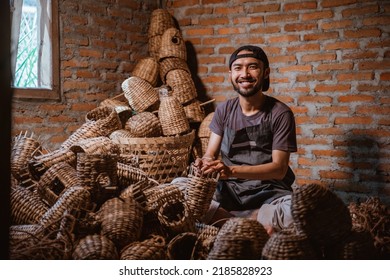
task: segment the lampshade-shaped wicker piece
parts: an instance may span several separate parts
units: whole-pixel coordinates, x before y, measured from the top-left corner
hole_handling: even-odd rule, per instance
[[[186,61],[187,59],[187,54],[185,42],[179,29],[172,27],[173,28],[169,28],[162,34],[160,51],[159,54],[159,60],[169,57],[173,57],[180,58]]]
[[[191,102],[184,106],[184,109],[186,116],[190,123],[200,123],[204,120],[205,116],[205,113],[202,106],[201,105],[200,101],[196,99],[189,101]]]
[[[316,243],[319,245],[327,245],[337,243],[350,234],[352,227],[352,222],[348,208],[338,196],[327,187],[316,184],[308,184],[299,187],[293,192],[291,209],[295,227],[300,232],[305,234]]]
[[[142,241],[137,241],[130,244],[123,248],[120,253],[120,259],[123,260],[163,260],[167,259],[166,246],[166,242],[163,236],[156,235],[152,235],[151,237]]]
[[[189,122],[186,116],[183,106],[176,97],[172,96],[167,90],[164,94],[161,90],[160,93],[160,106],[158,112],[158,114],[162,128],[163,136],[170,136],[187,133],[190,129]]]
[[[126,129],[120,129],[115,131],[110,134],[109,138],[115,142],[116,139],[121,138],[130,138],[135,136],[128,130]]]
[[[159,76],[159,65],[157,60],[153,57],[147,57],[139,60],[132,72],[132,76],[138,77],[143,79],[150,83],[154,88],[157,84]]]
[[[190,73],[184,70],[180,69],[176,69],[168,72],[166,76],[166,84],[170,86],[172,90],[172,95],[178,99],[183,105],[189,102],[197,97],[197,94],[195,86]]]
[[[161,124],[159,118],[155,114],[151,112],[145,111],[146,112],[141,112],[133,116],[126,122],[125,127],[134,137],[155,137],[162,136],[162,129]]]
[[[178,200],[166,202],[159,208],[158,213],[158,219],[162,225],[166,227],[167,231],[169,232],[171,236],[175,236],[183,232],[195,232],[195,221],[192,216],[190,211],[184,199],[182,200]]]
[[[203,260],[207,259],[209,253],[214,243],[216,237],[219,231],[219,228],[212,225],[209,225],[201,223],[196,223],[195,225],[197,229],[197,238],[192,255],[192,258],[195,259]]]
[[[169,72],[175,70],[181,70],[185,71],[190,74],[191,74],[190,70],[186,61],[180,58],[172,57],[166,57],[168,58],[161,59],[159,63],[159,67],[160,77],[163,83],[166,83],[166,77]]]
[[[143,79],[138,77],[132,76],[125,80],[121,85],[124,94],[130,105],[135,111],[139,113],[145,111],[150,107],[154,105],[159,102],[159,96],[157,91],[153,87],[150,83]]]
[[[150,24],[148,30],[148,37],[152,37],[158,35],[162,35],[168,28],[175,27],[174,19],[167,9],[156,9],[152,11],[150,19]]]
[[[198,137],[201,138],[209,138],[211,133],[211,131],[209,127],[210,124],[214,115],[214,112],[212,112],[208,114],[201,123],[198,132]]]
[[[100,136],[108,136],[112,132],[118,129],[122,129],[122,123],[117,112],[115,108],[111,106],[99,106],[87,113],[85,117],[87,123],[88,122],[94,122],[100,129],[102,135]]]
[[[119,99],[113,98],[109,98],[104,100],[98,105],[101,106],[106,106],[114,108],[114,109],[117,113],[122,124],[122,127],[125,122],[126,122],[128,118],[130,118],[132,114],[132,110],[127,101],[126,99],[126,102]]]
[[[216,260],[219,259],[231,260],[246,259],[261,259],[262,250],[269,237],[264,228],[258,221],[247,218],[234,217],[226,221],[219,231],[215,239],[214,244],[208,256],[208,259]]]
[[[310,240],[306,235],[295,232],[293,229],[288,228],[273,234],[266,243],[262,251],[262,255],[263,259],[274,260],[308,260],[319,259],[320,257],[317,251],[313,246],[310,241]]]
[[[162,35],[154,35],[156,36],[149,37],[148,44],[148,52],[150,56],[157,60],[159,60],[159,54],[161,45]]]
[[[93,234],[95,235],[88,235],[81,239],[77,245],[71,257],[75,260],[115,260],[119,258],[117,250],[114,243],[108,238],[103,235]]]
[[[99,211],[99,219],[101,222],[101,234],[107,237],[114,242],[117,248],[121,248],[135,241],[139,241],[143,223],[143,212],[139,204],[133,199],[127,199],[124,201],[116,197],[114,197],[104,202]]]
[[[80,140],[69,148],[72,151],[76,154],[78,153],[97,154],[119,154],[119,148],[109,137],[103,136],[99,136],[101,137],[94,137]]]
[[[17,187],[12,188],[10,194],[10,205],[11,223],[15,225],[18,224],[38,224],[39,220],[45,215],[49,208],[40,198],[37,194],[29,190],[19,186],[15,186]]]

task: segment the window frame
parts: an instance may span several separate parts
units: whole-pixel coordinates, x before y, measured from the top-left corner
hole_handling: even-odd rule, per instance
[[[38,88],[22,88],[12,87],[13,93],[13,97],[19,99],[34,99],[57,100],[61,100],[60,89],[60,63],[59,40],[59,21],[58,0],[51,0],[51,9],[52,23],[51,30],[52,66],[52,89]]]

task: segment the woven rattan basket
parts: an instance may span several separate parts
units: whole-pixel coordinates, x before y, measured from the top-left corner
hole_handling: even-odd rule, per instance
[[[202,220],[202,217],[205,215],[209,208],[215,191],[219,176],[219,173],[214,173],[204,174],[191,164],[188,176],[189,178],[188,185],[186,189],[186,200],[192,215],[196,220]]]
[[[115,98],[109,98],[102,101],[99,105],[100,106],[105,106],[114,108],[114,109],[117,113],[122,124],[122,127],[125,122],[126,122],[128,118],[130,118],[132,114],[132,110],[127,101],[123,101],[119,99],[114,97]]]
[[[99,211],[99,219],[101,222],[101,234],[113,241],[118,248],[122,248],[131,243],[139,240],[143,223],[143,212],[139,204],[133,199],[122,200],[115,197],[106,201],[101,207]]]
[[[172,90],[172,95],[178,99],[183,105],[189,102],[197,97],[197,93],[196,90],[195,85],[192,79],[191,74],[184,70],[179,69],[175,69],[168,72],[166,76],[166,84],[170,86]]]
[[[159,57],[160,60],[169,57],[174,57],[182,59],[186,61],[187,59],[187,54],[185,42],[179,29],[172,27],[173,28],[168,28],[163,34],[161,40],[161,44],[160,48]]]
[[[132,76],[125,80],[121,85],[123,91],[127,100],[132,108],[138,113],[145,111],[154,105],[159,102],[159,98],[158,93],[149,82],[141,78]]]
[[[124,128],[128,130],[134,137],[155,137],[162,136],[162,129],[160,121],[158,117],[154,113],[145,111],[132,116],[126,123]]]
[[[173,94],[165,89],[160,89],[160,106],[158,112],[158,116],[161,124],[162,130],[164,136],[170,136],[187,133],[190,129],[190,125],[185,113],[183,105],[179,101],[176,97],[171,95]]]
[[[113,132],[109,135],[109,138],[114,141],[119,138],[130,138],[135,136],[128,130],[126,129],[120,129]]]
[[[10,205],[11,223],[15,225],[18,224],[38,224],[39,220],[45,215],[49,208],[40,198],[37,194],[20,186],[15,186],[17,187],[12,188],[10,194]]]
[[[292,229],[288,228],[278,232],[274,233],[266,243],[262,251],[262,255],[263,259],[274,260],[308,260],[319,259],[320,255],[319,255],[317,250],[311,244],[309,239],[306,235],[297,233]]]
[[[182,232],[171,239],[167,246],[167,253],[168,259],[173,260],[189,260],[192,258],[192,254],[197,238],[197,237],[196,233],[190,232]]]
[[[157,235],[152,235],[151,237],[142,241],[133,242],[122,249],[120,253],[120,259],[123,260],[163,260],[167,259],[166,247],[166,243],[165,239],[161,236]]]
[[[174,19],[167,9],[156,9],[151,12],[150,22],[148,30],[148,37],[152,37],[158,35],[162,35],[168,28],[175,27]]]
[[[75,249],[71,257],[75,260],[115,260],[119,258],[115,244],[108,238],[102,235],[94,234],[96,235],[89,235],[80,240]]]
[[[207,259],[217,260],[220,259],[230,260],[247,259],[261,259],[262,250],[269,237],[264,228],[258,221],[247,218],[234,217],[225,222],[219,231],[216,237],[212,248]]]
[[[184,199],[180,200],[166,202],[159,208],[158,213],[158,219],[161,224],[167,229],[171,236],[174,236],[180,233],[185,232],[195,232],[195,222],[186,203]]]
[[[333,192],[327,187],[316,184],[308,184],[299,187],[293,192],[291,209],[295,227],[298,231],[305,234],[316,243],[320,246],[332,244],[339,242],[351,233],[352,222],[347,205]]]
[[[139,60],[132,72],[132,76],[138,77],[143,79],[150,83],[154,88],[157,85],[159,77],[159,65],[157,60],[153,57],[147,57]]]
[[[122,154],[132,155],[138,158],[139,167],[146,173],[148,177],[152,178],[161,183],[171,182],[175,177],[186,176],[192,144],[194,140],[195,131],[191,131],[188,134],[169,137],[132,138],[123,138],[114,140],[119,144]]]
[[[69,148],[72,151],[76,154],[78,153],[97,154],[119,154],[119,148],[114,142],[113,143],[109,137],[101,136],[99,137],[94,137],[80,140]]]
[[[166,83],[166,77],[169,72],[175,70],[181,70],[185,71],[190,74],[190,70],[186,61],[180,58],[172,57],[166,57],[168,58],[161,59],[159,63],[159,67],[160,77],[163,83]]]
[[[161,184],[157,186],[146,190],[145,189],[144,193],[146,201],[146,210],[150,212],[158,213],[159,209],[167,202],[184,201],[184,194],[179,187],[173,184]]]
[[[71,166],[65,162],[59,162],[48,169],[41,177],[38,183],[38,193],[41,199],[47,203],[48,205],[53,206],[58,199],[65,190],[71,187],[76,186],[81,186],[81,181],[78,177],[75,168]]]
[[[216,237],[219,231],[219,228],[212,225],[209,225],[201,223],[196,223],[197,233],[197,238],[192,255],[192,259],[196,259],[203,260],[207,259],[209,253],[214,243]]]
[[[148,44],[148,52],[150,56],[157,60],[159,60],[159,55],[161,43],[162,37],[162,35],[154,35],[156,36],[149,37]]]
[[[117,112],[115,108],[111,106],[100,106],[93,109],[87,113],[85,117],[87,123],[88,122],[92,122],[96,124],[100,129],[102,137],[103,136],[108,136],[112,132],[118,129],[122,129],[122,123]]]
[[[191,102],[184,106],[184,109],[186,116],[190,123],[200,123],[204,120],[205,116],[205,112],[202,106],[200,101],[196,99],[189,101]]]

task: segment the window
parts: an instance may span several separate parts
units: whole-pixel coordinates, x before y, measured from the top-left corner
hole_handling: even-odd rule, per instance
[[[54,99],[59,99],[60,95],[59,90],[59,47],[58,24],[58,0],[11,0],[11,58],[12,84],[14,97],[25,98]]]

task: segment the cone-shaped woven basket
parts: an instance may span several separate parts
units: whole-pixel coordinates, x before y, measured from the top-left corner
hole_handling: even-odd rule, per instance
[[[128,130],[134,137],[155,137],[162,136],[162,129],[159,118],[155,114],[151,112],[145,111],[146,112],[141,112],[131,117],[126,123],[124,128]]]
[[[148,44],[148,52],[150,56],[157,60],[159,60],[159,54],[161,45],[162,35],[154,35],[156,36],[149,37]]]
[[[200,101],[196,99],[190,101],[190,103],[184,106],[184,110],[188,120],[189,120],[190,123],[200,123],[204,120],[205,116],[205,113],[202,106],[201,105]]]
[[[148,58],[144,58],[140,59],[134,68],[132,72],[132,76],[135,76],[143,79],[150,83],[154,88],[157,84],[159,76],[159,65],[157,60],[153,57],[146,57]]]
[[[90,111],[86,114],[85,118],[87,122],[94,122],[100,129],[102,137],[103,136],[108,136],[112,132],[118,129],[122,129],[122,123],[117,112],[115,108],[111,106],[100,106]]]
[[[110,138],[103,136],[99,136],[101,137],[94,137],[86,139],[81,140],[76,143],[69,148],[72,151],[77,154],[77,153],[98,154],[119,154],[119,148]]]
[[[157,91],[153,87],[150,83],[143,79],[138,77],[132,76],[125,80],[121,85],[122,89],[124,92],[125,96],[129,103],[132,108],[137,112],[141,112],[146,111],[150,107],[154,105],[159,102],[159,96]]]
[[[152,11],[150,19],[150,24],[148,30],[148,36],[151,37],[158,35],[162,35],[168,28],[175,27],[174,19],[173,18],[169,11],[165,9],[156,9]]]
[[[168,58],[161,59],[159,63],[159,67],[160,77],[163,83],[166,83],[166,77],[167,75],[170,71],[179,69],[188,72],[190,75],[190,70],[186,61],[180,58],[172,57],[166,57]]]
[[[75,260],[114,260],[118,259],[118,255],[117,250],[114,243],[108,238],[102,235],[94,234],[96,235],[89,235],[80,240],[75,249],[71,257]]]
[[[172,90],[172,95],[178,99],[183,105],[189,102],[197,97],[197,94],[195,86],[190,73],[184,70],[178,69],[174,69],[176,70],[169,71],[166,76],[166,84],[170,86]]]
[[[120,254],[120,259],[123,260],[163,260],[167,259],[166,247],[166,243],[165,239],[161,236],[157,235],[152,235],[151,237],[142,241],[137,241],[130,244],[123,248]]]
[[[128,118],[130,118],[132,114],[132,110],[127,101],[126,99],[126,102],[118,99],[110,98],[102,101],[99,106],[106,106],[114,108],[118,115],[121,121],[122,125],[126,122]]]

